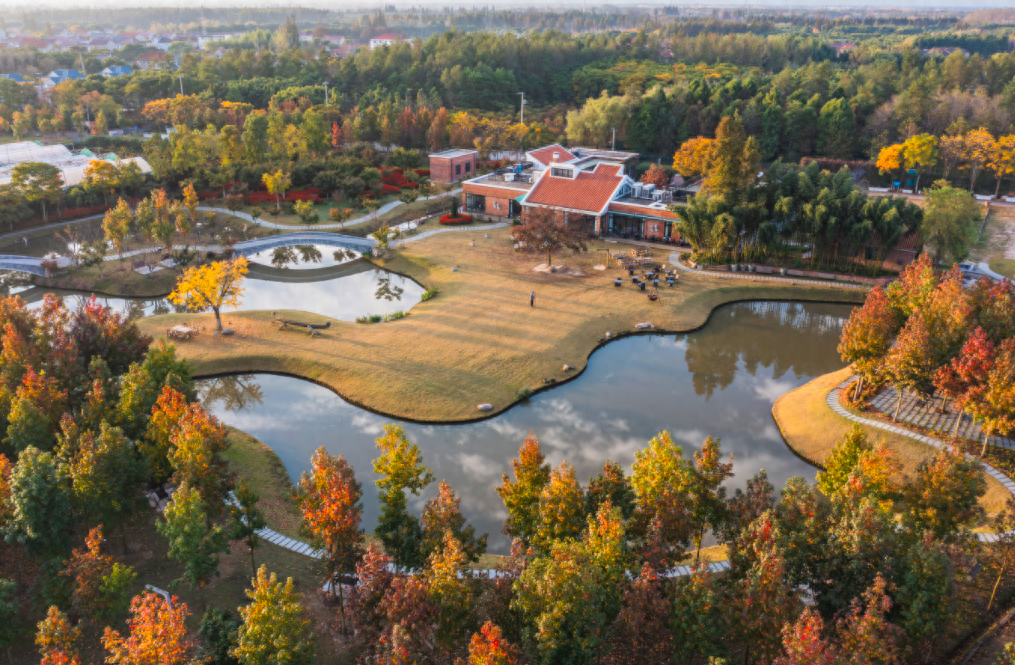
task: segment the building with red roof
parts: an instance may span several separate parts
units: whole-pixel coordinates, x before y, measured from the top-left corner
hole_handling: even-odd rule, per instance
[[[397,33],[387,33],[376,36],[370,39],[369,45],[371,50],[375,49],[382,46],[389,46],[395,43],[400,42],[405,40],[405,37]]]
[[[611,233],[636,237],[677,238],[672,225],[678,218],[669,208],[670,194],[634,180],[628,173],[639,158],[636,153],[580,148],[567,149],[557,144],[526,152],[527,161],[462,182],[466,211],[487,216],[504,218],[520,216],[524,210],[534,208],[550,208],[561,212],[567,220],[587,225],[590,232],[596,235]]]

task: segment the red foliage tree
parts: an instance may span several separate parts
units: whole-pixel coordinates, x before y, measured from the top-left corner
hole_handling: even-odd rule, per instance
[[[298,501],[303,517],[303,528],[327,551],[332,597],[335,598],[335,586],[339,588],[342,631],[346,630],[345,621],[344,598],[341,584],[337,582],[335,574],[352,570],[359,556],[363,533],[359,527],[362,514],[361,485],[356,481],[353,469],[341,454],[337,458],[328,454],[324,447],[319,447],[312,457],[311,473],[303,472],[298,484]]]
[[[102,638],[103,647],[110,653],[105,662],[111,665],[176,665],[186,662],[194,644],[186,639],[187,631],[185,623],[189,613],[187,606],[174,597],[169,601],[157,594],[147,591],[131,600],[131,617],[128,621],[129,637],[125,638],[107,626]]]
[[[932,356],[933,351],[930,332],[920,312],[916,312],[907,321],[885,360],[886,370],[898,393],[898,400],[895,414],[893,419],[897,419],[905,390],[920,391],[930,383],[935,369]]]
[[[358,585],[351,591],[349,604],[358,635],[368,644],[374,644],[385,627],[386,615],[381,604],[393,581],[395,575],[389,570],[390,562],[389,556],[378,550],[372,542],[356,566]]]
[[[488,621],[481,627],[480,632],[474,634],[470,641],[468,665],[515,665],[519,662],[517,651],[503,636],[501,628]]]
[[[577,219],[569,219],[567,213],[552,208],[542,207],[532,207],[524,211],[521,225],[513,228],[511,236],[514,241],[523,244],[528,251],[545,253],[547,269],[551,266],[552,254],[568,250],[577,253],[587,252],[586,241],[592,231]]]
[[[771,665],[832,665],[836,662],[835,653],[828,640],[823,637],[824,625],[821,615],[806,607],[795,623],[783,625],[782,634],[784,655],[776,658]]]
[[[331,144],[334,149],[341,149],[344,145],[344,141],[342,129],[338,122],[334,122],[331,131]]]
[[[893,603],[886,593],[887,583],[879,573],[872,587],[864,591],[862,604],[860,599],[854,599],[848,614],[839,620],[836,627],[836,646],[839,653],[848,654],[848,663],[860,665],[872,664],[885,665],[901,665],[904,661],[905,630],[887,621],[887,615]]]
[[[638,578],[628,584],[623,596],[622,607],[613,626],[614,636],[611,640],[610,650],[604,662],[610,665],[637,665],[643,663],[662,665],[672,662],[674,650],[673,636],[669,628],[670,616],[670,601],[664,593],[665,581],[649,563],[645,563]]]
[[[955,400],[960,414],[956,417],[954,434],[957,434],[966,407],[978,400],[988,376],[994,365],[994,346],[982,328],[977,328],[969,337],[959,353],[950,363],[939,368],[934,378],[934,385],[947,396]]]
[[[843,327],[838,350],[844,362],[853,363],[860,378],[857,382],[854,392],[854,397],[860,395],[864,381],[874,381],[880,372],[885,356],[888,352],[899,328],[898,319],[885,292],[879,286],[869,293],[863,306],[854,309]]]

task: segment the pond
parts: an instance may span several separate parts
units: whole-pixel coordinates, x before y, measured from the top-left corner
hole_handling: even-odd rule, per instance
[[[239,310],[296,310],[326,316],[343,321],[354,321],[359,317],[375,314],[384,315],[400,310],[407,311],[419,301],[424,289],[410,278],[381,269],[362,259],[337,259],[335,249],[327,247],[330,265],[313,269],[290,270],[286,267],[279,268],[252,263]],[[132,317],[169,313],[179,310],[165,298],[133,298],[100,296],[99,300],[113,309]],[[36,287],[25,288],[22,281],[11,277],[8,292],[17,293],[31,305],[40,305],[45,294],[51,292],[63,297],[69,308],[77,307],[77,302],[91,296],[86,292]],[[305,264],[298,248],[294,248],[294,254],[301,267]],[[0,285],[6,283],[0,277]]]
[[[670,430],[689,458],[707,435],[721,438],[723,452],[735,454],[735,476],[727,484],[730,489],[741,487],[761,468],[778,490],[789,477],[801,475],[813,481],[815,468],[796,456],[785,444],[770,413],[775,399],[814,377],[843,367],[836,351],[841,326],[852,308],[848,305],[757,302],[736,304],[717,309],[703,329],[687,334],[630,337],[613,342],[594,353],[583,376],[535,396],[496,417],[478,423],[454,425],[404,424],[410,440],[418,444],[437,481],[445,478],[461,497],[463,514],[482,532],[490,533],[489,551],[506,554],[511,543],[500,531],[506,512],[495,489],[530,429],[539,437],[549,461],[556,466],[563,458],[574,465],[583,484],[599,471],[607,457],[630,470],[636,452],[661,430]],[[308,467],[311,454],[319,445],[350,460],[364,489],[363,527],[371,532],[379,512],[371,462],[376,455],[374,441],[384,424],[396,421],[353,406],[325,387],[297,378],[266,374],[207,378],[199,382],[203,403],[225,423],[252,434],[276,450],[294,481]],[[409,497],[416,515],[436,490],[436,482],[420,497]]]

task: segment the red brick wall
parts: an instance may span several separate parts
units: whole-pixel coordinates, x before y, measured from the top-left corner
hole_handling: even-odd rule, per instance
[[[450,158],[430,156],[430,179],[437,182],[451,183],[472,178],[476,175],[476,154],[471,154],[466,156]],[[456,173],[455,166],[460,167],[460,173]],[[470,164],[468,173],[466,171],[466,164]]]
[[[486,215],[495,216],[506,217],[509,215],[510,207],[510,198],[495,197],[487,196],[485,200]]]

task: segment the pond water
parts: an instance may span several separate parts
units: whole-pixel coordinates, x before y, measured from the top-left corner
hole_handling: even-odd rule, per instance
[[[636,452],[661,430],[670,430],[689,458],[707,435],[721,438],[723,452],[735,454],[735,476],[727,484],[730,489],[741,487],[762,467],[778,490],[790,476],[802,475],[813,481],[815,468],[797,457],[784,443],[770,413],[775,399],[814,377],[843,367],[836,351],[841,326],[852,308],[845,304],[737,303],[716,310],[707,325],[694,333],[632,337],[619,340],[593,353],[586,371],[579,379],[539,394],[497,417],[478,423],[455,425],[404,424],[410,439],[419,445],[437,480],[446,479],[461,497],[463,514],[482,532],[490,533],[489,551],[506,554],[511,543],[500,531],[506,513],[495,489],[530,429],[540,438],[549,462],[556,465],[564,458],[574,465],[583,483],[598,472],[608,457],[630,470]],[[199,382],[203,403],[224,422],[251,434],[275,449],[294,481],[308,467],[311,453],[320,446],[348,458],[364,487],[364,529],[373,530],[379,512],[371,462],[376,455],[374,442],[384,424],[394,421],[349,404],[325,387],[296,378],[266,374],[209,378]],[[409,497],[416,515],[436,490],[436,482],[420,497]]]
[[[406,311],[419,302],[424,288],[411,279],[379,268],[361,259],[338,261],[329,250],[331,265],[314,269],[294,270],[251,264],[239,310],[296,310],[326,316],[343,321],[353,321],[359,317],[375,314],[389,314],[399,310]],[[180,311],[165,298],[132,298],[100,296],[99,301],[115,310],[133,318]],[[40,305],[46,293],[51,292],[63,297],[68,307],[74,308],[80,300],[90,297],[89,293],[57,289],[17,286],[12,282],[11,293],[17,293],[31,305]],[[302,255],[296,250],[295,255],[302,265]]]
[[[360,252],[322,245],[298,245],[264,250],[246,257],[250,262],[279,269],[314,270],[333,267],[354,261],[362,256]]]

